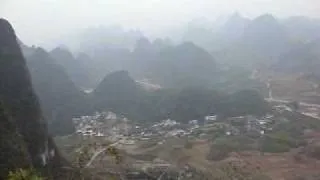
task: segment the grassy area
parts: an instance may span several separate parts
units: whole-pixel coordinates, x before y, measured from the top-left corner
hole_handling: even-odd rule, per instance
[[[222,137],[218,138],[212,143],[209,154],[207,156],[208,159],[211,160],[218,161],[227,158],[230,152],[235,152],[248,150],[252,150],[254,147],[255,140],[246,136],[224,136],[226,137]]]

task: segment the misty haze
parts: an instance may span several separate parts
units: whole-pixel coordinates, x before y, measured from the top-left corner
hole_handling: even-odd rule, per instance
[[[0,0],[0,179],[13,180],[159,180],[318,180],[320,175],[320,3],[314,0],[174,0],[29,0]]]

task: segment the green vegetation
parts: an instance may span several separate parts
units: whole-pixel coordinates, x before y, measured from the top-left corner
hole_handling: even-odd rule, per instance
[[[291,148],[295,148],[299,146],[299,141],[290,137],[289,133],[282,131],[274,133],[265,136],[261,142],[261,151],[264,152],[269,152],[273,153],[282,152],[286,152],[290,150]]]
[[[237,92],[236,92],[229,96],[226,100],[221,103],[220,112],[217,112],[227,117],[234,116],[248,115],[248,114],[260,116],[265,114],[265,113],[269,111],[269,109],[268,105],[257,91],[253,90],[242,90]]]
[[[40,177],[36,172],[35,170],[31,169],[17,169],[17,170],[12,172],[12,170],[9,174],[7,180],[44,180],[44,178]]]
[[[225,137],[217,138],[213,143],[210,149],[210,151],[208,155],[207,154],[207,159],[211,160],[218,161],[222,160],[228,157],[229,153],[234,152],[249,150],[253,149],[253,143],[256,142],[252,139],[248,137],[244,136],[232,136],[228,137]]]
[[[197,46],[191,42],[186,42],[177,46],[169,47],[161,49],[159,52],[154,54],[155,61],[149,61],[147,68],[149,67],[148,71],[151,72],[149,78],[155,80],[161,84],[166,87],[182,88],[187,87],[204,87],[210,87],[215,79],[217,68],[214,58],[205,50]],[[145,58],[145,54],[141,54],[140,58]]]
[[[231,94],[224,93],[203,87],[199,88],[167,89],[161,90],[154,92],[147,92],[137,85],[127,72],[123,71],[119,71],[108,75],[100,84],[94,92],[94,100],[96,105],[96,109],[101,110],[109,110],[119,114],[123,115],[132,120],[143,122],[161,120],[170,118],[181,122],[185,122],[196,119],[201,121],[206,116],[212,114],[217,114],[225,117],[246,115],[250,114],[255,115],[262,115],[269,111],[268,105],[257,91],[253,90],[244,90]]]
[[[127,70],[111,73],[105,77],[92,94],[86,95],[79,90],[77,86],[88,86],[92,85],[90,74],[83,64],[76,60],[70,52],[57,48],[49,54],[41,49],[31,49],[28,58],[28,63],[36,92],[39,96],[45,118],[49,120],[49,130],[56,135],[72,133],[74,129],[71,119],[73,116],[84,115],[97,110],[102,111],[113,111],[118,115],[125,116],[131,120],[143,122],[156,121],[169,118],[182,122],[196,119],[201,121],[205,115],[216,115],[220,118],[247,115],[261,116],[267,113],[270,109],[259,92],[265,93],[265,84],[256,82],[254,78],[250,79],[251,71],[244,71],[231,68],[226,66],[224,71],[218,67],[213,56],[203,49],[190,42],[172,46],[158,40],[152,43],[145,38],[141,38],[132,52],[125,50],[113,56],[100,55],[99,60],[110,59],[121,61],[118,65],[126,61],[126,65],[117,68]],[[12,28],[7,22],[0,19],[0,83],[0,97],[6,106],[0,105],[0,130],[1,134],[0,179],[17,180],[43,180],[31,167],[51,173],[51,166],[56,167],[51,162],[57,161],[60,168],[62,159],[57,155],[48,162],[48,169],[43,167],[43,163],[39,157],[40,153],[51,151],[55,146],[50,140],[38,101],[33,89],[25,63]],[[226,60],[251,63],[253,70],[257,64],[270,65],[274,59],[280,59],[279,67],[290,72],[306,72],[318,77],[319,41],[306,43],[295,49],[289,51],[289,37],[284,28],[272,15],[263,15],[251,21],[240,18],[243,27],[228,29],[243,29],[242,33],[233,37],[238,42],[231,45],[226,42],[222,43],[231,49],[223,50],[220,54],[222,61]],[[296,111],[283,116],[291,122],[275,122],[275,128],[263,135],[257,133],[235,136],[224,136],[225,129],[212,132],[212,146],[206,158],[217,161],[225,159],[231,152],[254,150],[272,153],[282,153],[306,144],[303,136],[306,130],[320,130],[320,121],[302,115],[296,112],[299,108],[297,101],[288,104]],[[252,170],[247,164],[240,166],[232,164],[226,164],[215,169],[216,173],[212,179],[236,180],[260,180],[269,179],[260,172]],[[119,150],[106,144],[88,143],[81,146],[75,160],[76,170],[82,174],[97,149],[104,148],[103,154],[113,156],[117,165],[122,163],[122,157]],[[156,92],[146,92],[130,77],[128,72],[133,72],[135,77],[151,79],[165,88]],[[304,148],[305,152],[313,158],[320,159],[320,146],[313,144]],[[229,123],[240,131],[245,129],[245,122],[234,122]],[[179,157],[183,148],[176,146],[172,151],[172,155]],[[144,148],[153,147],[158,143],[149,141],[140,147]],[[193,144],[187,141],[183,144],[186,149],[193,150]],[[156,159],[153,155],[143,154],[144,158],[149,160]],[[203,43],[208,44],[216,39],[205,38]],[[53,63],[52,57],[68,71]],[[206,133],[203,137],[208,136],[208,132],[200,130],[194,133]],[[105,74],[108,67],[97,74]],[[289,53],[280,56],[284,51]],[[206,35],[212,35],[208,30]]]
[[[20,169],[25,169],[22,171],[19,170],[20,174],[33,177],[28,169],[33,168],[40,173],[51,175],[55,177],[65,163],[64,159],[60,157],[54,143],[48,134],[46,121],[43,117],[38,99],[33,89],[29,72],[25,60],[21,51],[14,31],[10,23],[5,20],[0,18],[0,80],[1,84],[0,89],[0,97],[1,101],[0,110],[0,132],[1,136],[0,141],[0,179],[6,179],[11,170],[14,178],[16,174],[15,170]],[[46,158],[44,162],[42,155],[49,150],[54,150],[55,154],[54,157]]]
[[[261,95],[252,89],[263,90],[263,84],[249,78],[251,71],[246,71],[233,68],[226,70],[219,69],[213,57],[203,49],[190,42],[175,46],[153,44],[144,38],[138,42],[133,52],[120,59],[131,59],[133,63],[126,61],[125,71],[116,71],[106,75],[91,95],[86,95],[79,90],[76,84],[86,84],[87,78],[83,77],[87,75],[80,62],[77,62],[67,50],[58,48],[49,53],[40,48],[31,48],[33,52],[28,54],[27,62],[36,92],[39,97],[45,117],[48,121],[49,132],[54,135],[64,135],[74,132],[74,126],[71,120],[74,116],[86,115],[98,111],[111,111],[135,121],[146,122],[161,120],[168,118],[180,121],[187,121],[195,119],[202,120],[205,115],[216,114],[227,116],[237,116],[249,114],[260,115],[266,112],[268,108]],[[137,78],[147,78],[162,85],[164,89],[156,92],[146,92],[130,77],[128,72]],[[118,55],[118,51],[113,56],[116,60]],[[106,74],[107,70],[100,74]]]
[[[280,142],[275,139],[271,138],[267,138],[261,142],[260,152],[261,150],[261,152],[278,153],[286,152],[290,151],[290,146],[285,142]]]
[[[1,141],[0,147],[1,151],[0,156],[0,179],[5,178],[8,173],[9,170],[11,170],[22,167],[30,167],[31,165],[31,160],[29,159],[29,155],[25,144],[13,121],[13,119],[9,117],[4,108],[2,103],[0,103],[0,132],[2,133],[0,141]]]

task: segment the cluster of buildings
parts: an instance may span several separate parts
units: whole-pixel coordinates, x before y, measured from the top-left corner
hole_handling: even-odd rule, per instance
[[[103,137],[113,142],[117,141],[123,144],[133,144],[138,141],[145,141],[158,139],[163,140],[172,137],[190,137],[198,139],[205,139],[210,138],[211,134],[218,132],[227,136],[238,135],[245,133],[255,133],[258,135],[263,135],[267,132],[272,130],[272,126],[275,121],[275,117],[272,115],[267,115],[261,118],[258,118],[254,116],[245,116],[233,117],[225,119],[220,119],[215,115],[204,117],[203,121],[195,120],[191,120],[186,123],[181,123],[174,120],[168,119],[152,124],[145,125],[141,124],[135,124],[124,117],[121,117],[111,112],[106,112],[98,113],[98,112],[91,116],[84,116],[73,118],[73,121],[76,126],[76,132],[83,136],[92,136]]]
[[[117,121],[118,119],[117,115],[111,112],[103,112],[101,113],[97,112],[93,115],[89,116],[84,116],[73,118],[72,120],[76,128],[76,133],[77,133],[84,136],[104,136],[108,135],[109,132],[105,130],[106,124],[106,123],[114,121]],[[111,130],[118,131],[116,127]]]
[[[243,133],[254,133],[258,134],[263,135],[268,131],[272,131],[272,127],[275,121],[274,116],[272,115],[267,115],[263,117],[256,117],[249,115],[248,116],[244,116],[229,118],[227,121],[232,125],[233,129],[236,129],[236,131],[231,132],[227,133],[230,135],[233,134],[235,135]]]

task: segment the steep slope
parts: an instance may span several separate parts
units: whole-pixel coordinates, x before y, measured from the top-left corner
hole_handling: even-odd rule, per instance
[[[0,123],[1,141],[0,148],[1,152],[0,159],[0,178],[3,179],[5,178],[10,170],[13,170],[19,168],[30,168],[32,165],[31,159],[29,154],[26,148],[26,145],[22,137],[17,128],[17,127],[12,118],[9,117],[4,108],[2,104],[0,106]]]
[[[124,115],[129,118],[135,120],[139,120],[136,115],[139,114],[141,108],[143,108],[143,102],[144,92],[140,86],[136,84],[136,83],[129,75],[127,71],[117,71],[106,76],[102,82],[98,86],[93,93],[97,109],[107,109],[114,112],[118,114]]]
[[[255,19],[245,28],[243,36],[242,43],[265,56],[272,58],[276,57],[281,53],[286,51],[288,48],[289,39],[288,41],[288,35],[284,28],[273,16],[269,14],[265,14],[260,16]]]
[[[28,56],[32,54],[33,53],[34,53],[35,48],[34,47],[30,47],[26,45],[20,40],[18,38],[18,43],[24,56]]]
[[[148,39],[145,37],[141,37],[143,38],[138,39],[133,50],[133,51],[130,56],[131,59],[132,60],[128,62],[127,70],[129,71],[131,75],[139,79],[141,78],[145,78],[146,74],[150,72],[149,68],[151,64],[155,62],[157,54],[156,48],[154,47],[152,42]]]
[[[231,40],[236,40],[241,37],[244,32],[245,29],[250,22],[250,20],[242,16],[238,13],[235,13],[231,15],[226,22],[219,30],[220,34],[218,35],[222,35],[225,37],[223,38],[228,38]]]
[[[206,48],[208,49],[217,51],[221,50],[230,46],[241,38],[246,28],[250,22],[250,20],[242,16],[238,13],[233,13],[227,20],[217,31],[214,38],[213,43],[216,48],[210,47]]]
[[[64,71],[63,67],[55,63],[55,60],[46,52],[43,49],[37,48],[31,56],[27,56],[27,64],[30,70],[31,75],[33,84],[36,92],[39,97],[41,104],[43,108],[46,119],[48,119],[49,131],[50,132],[55,135],[60,134],[66,134],[74,132],[74,127],[71,120],[73,116],[81,114],[87,112],[90,108],[90,104],[88,107],[89,101],[85,101],[85,94],[81,92],[69,78],[68,74]]]
[[[180,45],[173,47],[169,47],[163,50],[156,55],[156,61],[151,63],[147,70],[150,71],[150,79],[154,79],[164,86],[175,87],[202,86],[210,86],[212,82],[214,82],[215,73],[217,69],[215,61],[213,57],[207,52],[203,49],[189,42],[187,42]]]
[[[279,61],[272,66],[275,70],[293,73],[297,73],[312,74],[317,76],[320,77],[319,69],[320,67],[320,40],[315,40],[309,43],[306,43],[295,48],[294,48],[280,56]]]
[[[285,52],[291,48],[292,44],[286,29],[276,18],[269,14],[265,14],[258,17],[250,21],[246,24],[240,37],[234,43],[227,47],[219,51],[213,53],[217,55],[217,59],[222,63],[241,66],[249,69],[256,68],[259,66],[266,66],[270,65],[275,62],[279,55]]]
[[[81,61],[87,70],[90,80],[92,84],[92,88],[95,88],[103,79],[107,74],[116,71],[123,70],[127,68],[128,68],[128,64],[131,56],[129,49],[121,48],[110,48],[106,47],[104,48],[99,48],[95,50],[92,54],[88,54],[87,58],[85,59],[84,60],[85,56],[78,57],[77,60]]]
[[[98,110],[109,110],[135,121],[150,122],[157,121],[170,118],[182,122],[187,122],[190,120],[197,119],[202,120],[205,115],[216,114],[224,116],[237,116],[250,114],[259,115],[265,114],[268,110],[268,106],[261,95],[257,92],[253,90],[249,90],[239,91],[233,94],[222,93],[201,87],[197,87],[178,89],[165,89],[153,92],[146,92],[141,89],[129,75],[127,71],[120,71],[109,74],[105,78],[93,93],[96,105]]]
[[[170,118],[182,122],[187,122],[196,119],[201,121],[206,116],[212,114],[228,117],[248,115],[262,115],[269,111],[268,105],[263,98],[257,91],[253,90],[246,90],[238,91],[232,94],[228,94],[226,93],[203,88],[186,88],[186,89],[175,91],[165,91],[158,95],[157,99],[151,104],[155,107],[153,119],[158,119],[156,118],[165,119]]]
[[[203,49],[190,42],[181,44],[176,46],[171,45],[170,41],[166,40],[158,39],[152,42],[144,37],[138,39],[132,53],[128,49],[104,48],[97,48],[89,55],[81,53],[76,60],[85,66],[90,80],[91,78],[95,87],[108,73],[125,70],[129,72],[136,79],[143,79],[148,78],[162,85],[169,86],[183,86],[204,85],[211,81],[216,68],[215,60],[210,54]],[[57,53],[63,50],[56,49],[50,53],[56,60],[69,59],[73,55],[66,53]],[[63,56],[68,56],[69,58],[60,57],[56,54],[66,54]],[[200,84],[201,80],[204,82]]]
[[[54,49],[50,52],[50,56],[60,65],[64,68],[71,79],[79,88],[84,88],[82,89],[90,88],[90,84],[91,84],[89,76],[86,68],[82,62],[75,58],[73,56],[68,50],[59,47]]]
[[[2,108],[1,115],[1,134],[6,136],[1,136],[1,145],[0,153],[1,161],[1,175],[0,179],[4,179],[7,172],[16,168],[33,167],[44,172],[52,171],[48,167],[56,166],[52,162],[59,158],[57,154],[55,155],[48,153],[51,152],[56,152],[54,145],[48,136],[46,123],[42,115],[37,97],[34,92],[32,87],[29,73],[23,56],[19,46],[12,26],[5,19],[0,19],[0,98],[3,103],[3,105],[8,113],[4,116]],[[9,139],[2,139],[2,138],[13,138],[8,141],[18,144],[11,144],[5,143]],[[16,151],[9,151],[16,146]]]

